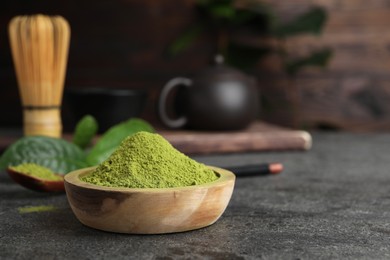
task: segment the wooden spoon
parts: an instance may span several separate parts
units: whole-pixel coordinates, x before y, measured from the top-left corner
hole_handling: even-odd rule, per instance
[[[157,234],[187,231],[204,227],[212,224],[219,219],[228,205],[233,191],[236,175],[226,170],[214,167],[209,167],[220,177],[215,181],[200,185],[172,188],[117,188],[94,185],[80,180],[80,177],[90,173],[94,167],[77,170],[65,175],[65,185],[68,201],[74,213],[81,223],[87,226],[105,231],[135,234]]]
[[[7,168],[7,171],[10,177],[17,183],[29,189],[41,192],[63,192],[65,191],[64,184],[64,180],[62,175],[56,174],[54,175],[62,177],[58,180],[48,180],[32,176],[19,172],[16,171],[10,168]]]

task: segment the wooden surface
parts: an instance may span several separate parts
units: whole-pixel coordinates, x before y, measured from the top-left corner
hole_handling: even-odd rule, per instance
[[[195,0],[173,1],[131,0],[112,3],[103,1],[99,2],[88,0],[82,2],[42,0],[39,5],[20,0],[4,0],[3,11],[0,15],[0,68],[0,110],[6,112],[0,114],[0,126],[21,126],[22,114],[6,28],[9,21],[14,15],[36,13],[59,14],[68,19],[72,28],[72,35],[68,71],[66,81],[66,88],[90,86],[140,88],[148,90],[150,95],[142,117],[154,123],[158,122],[156,111],[156,102],[161,88],[170,79],[177,76],[191,76],[208,64],[215,51],[212,37],[199,39],[192,48],[173,59],[167,59],[164,51],[169,43],[190,24],[196,13],[194,9]],[[306,69],[299,74],[293,85],[282,72],[281,60],[275,55],[270,55],[259,62],[258,67],[253,69],[252,74],[257,77],[264,106],[261,111],[262,119],[278,124],[291,125],[294,115],[301,121],[298,127],[331,128],[355,131],[363,130],[367,131],[390,130],[390,53],[388,49],[390,38],[388,27],[390,20],[390,6],[388,0],[369,1],[357,0],[317,0],[277,1],[265,0],[275,6],[280,16],[288,20],[313,5],[325,7],[328,11],[329,19],[321,36],[297,36],[287,40],[288,49],[293,56],[306,55],[310,50],[328,46],[335,51],[329,67],[325,70]],[[72,118],[65,103],[63,112],[64,127],[72,131]],[[296,94],[299,105],[294,114],[290,103]]]
[[[255,122],[245,130],[232,132],[207,132],[183,130],[160,131],[159,133],[165,137],[175,148],[184,153],[189,154],[230,153],[280,150],[305,150],[310,149],[312,141],[310,134],[304,131],[294,130],[289,129],[262,122]]]
[[[309,51],[329,46],[333,51],[333,56],[328,67],[324,70],[313,68],[308,68],[299,73],[293,81],[289,81],[281,72],[281,63],[276,56],[270,56],[262,61],[264,75],[260,80],[264,100],[270,105],[270,109],[265,114],[267,119],[275,123],[288,122],[294,116],[289,109],[293,98],[298,104],[295,112],[295,116],[300,125],[311,128],[338,129],[357,132],[369,131],[390,130],[390,53],[388,49],[390,38],[390,32],[388,28],[390,21],[390,8],[388,0],[366,1],[329,0],[267,1],[278,7],[280,15],[287,20],[311,6],[316,5],[324,7],[328,12],[328,20],[322,34],[318,36],[304,35],[289,38],[286,42],[289,52],[293,58],[306,55]]]
[[[105,231],[136,234],[155,234],[187,231],[211,225],[222,215],[230,200],[234,188],[235,176],[230,172],[222,169],[210,167],[221,176],[218,180],[207,184],[185,187],[161,189],[145,189],[113,188],[94,185],[81,181],[79,177],[90,172],[92,168],[82,169],[65,175],[65,187],[68,200],[73,212],[82,224]]]

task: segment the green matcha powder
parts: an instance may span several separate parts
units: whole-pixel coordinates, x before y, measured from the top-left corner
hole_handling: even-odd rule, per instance
[[[160,135],[146,132],[139,132],[131,136],[127,137],[110,157],[96,168],[93,172],[80,179],[86,182],[102,186],[115,187],[140,188],[165,188],[189,186],[202,184],[214,181],[218,178],[214,172],[203,164],[196,162],[182,153],[173,148],[171,144]]]
[[[58,180],[62,180],[61,176],[56,175],[52,170],[46,167],[33,163],[25,163],[14,166],[8,167],[12,170],[23,174],[41,179],[54,181]]]

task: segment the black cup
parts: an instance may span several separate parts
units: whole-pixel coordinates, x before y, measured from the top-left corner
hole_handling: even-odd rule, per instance
[[[99,133],[102,133],[114,125],[133,117],[138,117],[143,111],[147,97],[147,91],[140,89],[118,89],[98,87],[89,88],[83,88],[71,88],[65,89],[64,93],[65,103],[69,110],[70,116],[74,124],[84,116],[89,114],[95,117],[99,125]]]

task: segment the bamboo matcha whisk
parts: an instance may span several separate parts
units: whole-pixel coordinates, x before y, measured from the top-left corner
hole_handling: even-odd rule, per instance
[[[62,130],[61,115],[60,111],[63,93],[64,84],[68,53],[70,36],[70,28],[68,23],[62,16],[48,16],[39,14],[30,16],[18,16],[13,18],[9,24],[9,34],[12,53],[23,108],[24,126],[24,135],[43,135],[47,136],[60,137]]]

